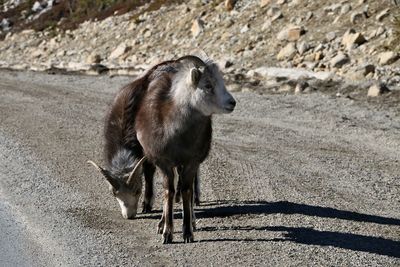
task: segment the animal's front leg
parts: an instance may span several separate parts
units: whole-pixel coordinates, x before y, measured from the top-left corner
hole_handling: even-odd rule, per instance
[[[182,229],[184,242],[187,243],[194,242],[193,229],[193,185],[197,170],[197,166],[193,167],[194,166],[185,166],[181,178],[181,189],[183,204],[183,227]]]
[[[172,243],[173,237],[173,202],[175,194],[174,175],[173,168],[166,168],[162,171],[164,175],[163,177],[164,197],[163,216],[162,220],[164,221],[163,226],[164,224],[163,233],[163,243],[165,244]]]
[[[195,206],[200,206],[200,183],[199,170],[197,170],[194,182],[194,203],[197,205]]]
[[[156,169],[154,165],[148,162],[147,161],[144,165],[145,186],[144,200],[143,201],[142,208],[142,212],[144,213],[148,213],[152,211],[152,207],[154,202],[154,177],[155,169]]]

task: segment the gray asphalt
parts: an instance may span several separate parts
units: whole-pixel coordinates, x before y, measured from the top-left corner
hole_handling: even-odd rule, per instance
[[[102,162],[102,130],[105,111],[118,89],[133,78],[121,77],[96,77],[0,71],[0,266],[119,266],[123,265],[148,266],[196,265],[245,266],[400,266],[400,116],[396,110],[317,93],[302,95],[260,95],[253,93],[237,93],[238,106],[233,114],[214,117],[214,141],[211,155],[201,168],[202,205],[196,208],[198,229],[195,233],[196,244],[182,244],[180,206],[176,203],[175,244],[162,245],[160,236],[156,234],[156,227],[161,214],[161,179],[157,178],[155,212],[151,214],[139,214],[135,220],[124,220],[120,215],[117,203],[108,192],[106,184],[86,161]]]

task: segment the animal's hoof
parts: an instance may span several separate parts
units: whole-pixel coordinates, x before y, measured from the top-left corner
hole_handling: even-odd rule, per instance
[[[157,233],[159,234],[163,234],[164,222],[162,219],[158,224]]]
[[[200,198],[196,197],[195,197],[194,201],[196,206],[200,206]]]
[[[143,203],[142,208],[142,213],[150,213],[152,212],[152,208],[150,204],[146,203]]]
[[[194,241],[194,239],[193,235],[188,235],[190,236],[184,236],[184,243],[193,243]]]
[[[163,244],[171,244],[173,239],[172,233],[164,233],[163,236]]]

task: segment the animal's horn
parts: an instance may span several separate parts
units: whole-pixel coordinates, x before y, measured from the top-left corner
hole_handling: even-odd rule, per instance
[[[97,164],[90,160],[86,162],[92,165],[99,171],[100,171],[105,178],[114,188],[118,190],[120,186],[119,182],[113,177],[111,176],[110,172],[97,165]]]
[[[205,62],[210,61],[210,59],[206,52],[202,49],[200,49],[199,54],[199,55]]]
[[[177,61],[188,60],[192,62],[198,67],[206,67],[206,65],[199,57],[191,55],[187,55],[177,59]]]
[[[136,179],[133,178],[136,178],[140,176],[141,174],[141,167],[146,159],[145,155],[144,157],[140,159],[129,176],[126,182],[128,186]]]

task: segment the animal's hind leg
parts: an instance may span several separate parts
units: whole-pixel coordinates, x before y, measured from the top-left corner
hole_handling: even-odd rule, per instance
[[[143,202],[142,207],[142,212],[144,213],[148,213],[152,211],[152,207],[154,202],[154,175],[156,168],[154,165],[148,162],[145,162],[144,165],[145,186],[145,190]]]
[[[173,237],[173,204],[175,193],[174,177],[174,173],[173,168],[163,167],[165,168],[160,168],[163,174],[164,201],[163,211],[163,215],[159,225],[163,225],[163,232],[162,230],[163,238],[163,244],[172,243]]]

